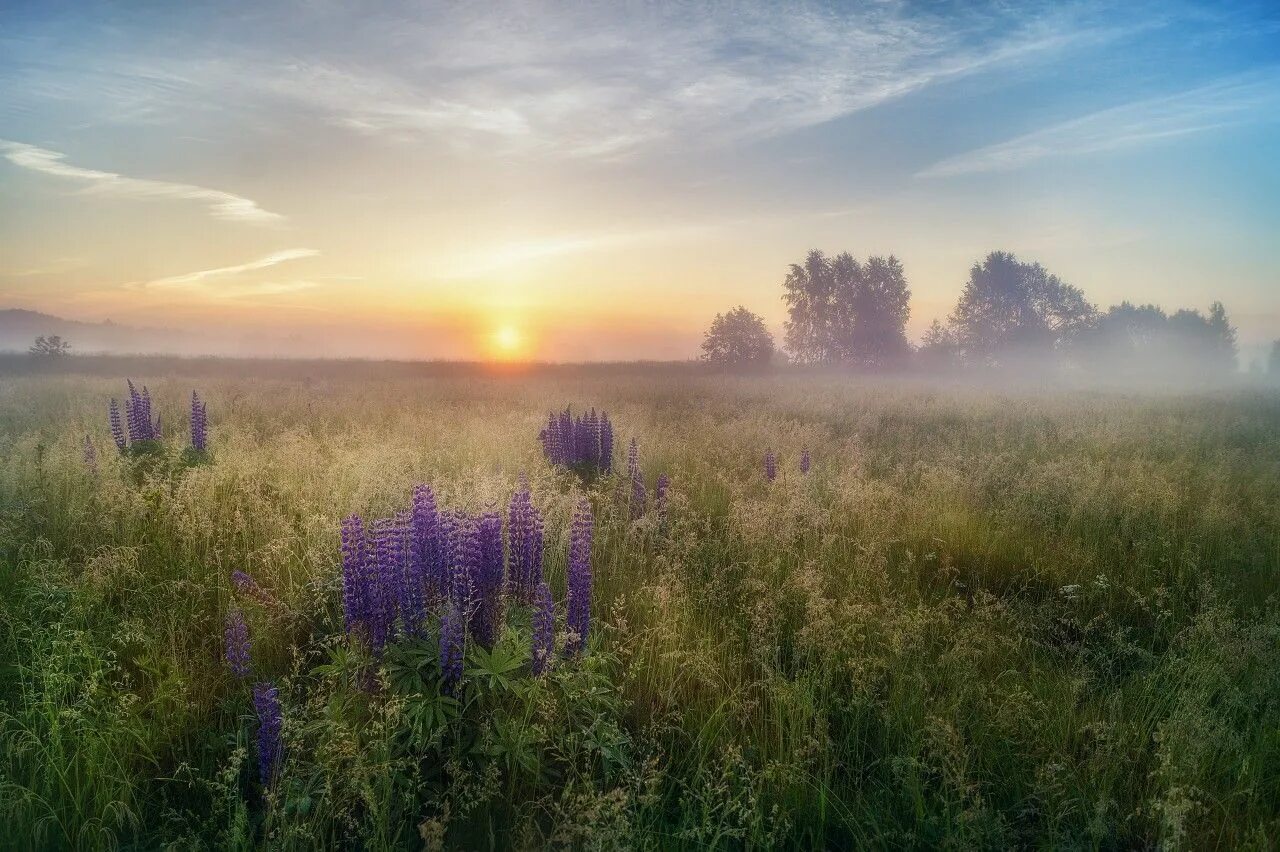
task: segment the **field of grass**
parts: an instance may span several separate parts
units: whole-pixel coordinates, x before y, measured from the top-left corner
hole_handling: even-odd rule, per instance
[[[78,360],[54,375],[0,374],[0,846],[12,848],[805,848],[1273,848],[1280,821],[1280,395],[1239,391],[1192,395],[980,390],[897,381],[787,374],[736,379],[671,368],[549,369],[501,375],[458,367]],[[514,605],[495,656],[470,654],[456,703],[439,695],[433,635],[393,644],[378,663],[343,631],[339,530],[344,515],[385,516],[407,506],[415,483],[431,483],[442,503],[472,512],[504,507],[524,474],[546,521],[546,571],[561,619],[572,508],[585,493],[595,513],[593,618],[588,653],[529,674],[529,614]],[[673,482],[667,507],[632,520],[626,475],[583,481],[548,466],[536,437],[550,408],[606,408],[617,428],[619,461],[634,436],[649,493],[662,472]],[[128,376],[150,387],[175,452],[185,444],[185,405],[194,387],[209,404],[211,464],[148,473],[114,451],[105,410]],[[266,789],[259,781],[252,682],[275,682],[283,710],[284,764]],[[237,599],[249,622],[253,677],[236,679],[223,658],[223,619]],[[266,602],[237,598],[229,574],[244,570],[266,591]],[[762,455],[778,453],[778,480],[765,480]],[[96,472],[83,461],[86,433],[99,451]],[[797,469],[802,449],[812,451],[812,472]]]

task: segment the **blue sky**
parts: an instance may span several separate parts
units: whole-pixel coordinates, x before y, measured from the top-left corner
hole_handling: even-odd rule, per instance
[[[1126,298],[1177,309],[1223,300],[1250,348],[1280,335],[1280,6],[1263,3],[649,3],[383,4],[376,13],[336,2],[213,4],[8,3],[0,14],[0,302],[81,318],[286,334],[334,352],[455,357],[474,355],[497,328],[517,329],[533,355],[555,358],[688,357],[714,312],[742,303],[781,327],[780,279],[808,248],[900,256],[914,290],[912,332],[950,312],[972,261],[998,247],[1044,263],[1103,307]]]

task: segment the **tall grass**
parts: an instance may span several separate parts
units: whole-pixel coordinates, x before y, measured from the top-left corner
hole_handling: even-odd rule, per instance
[[[1241,392],[1194,396],[980,391],[816,376],[728,379],[682,370],[545,370],[503,375],[433,369],[102,360],[60,374],[0,377],[0,821],[19,848],[543,847],[734,848],[1071,847],[1268,848],[1280,830],[1280,398]],[[466,708],[449,720],[416,684],[412,654],[389,654],[372,684],[342,635],[337,528],[346,513],[386,514],[406,504],[415,482],[432,482],[443,502],[473,511],[503,505],[523,472],[547,520],[549,581],[563,613],[569,520],[585,490],[597,507],[592,651],[541,679],[471,675]],[[166,424],[182,423],[193,385],[209,405],[211,463],[170,476],[130,477],[106,434],[105,405],[127,370],[150,387]],[[622,446],[635,435],[649,487],[662,471],[673,479],[666,517],[630,518],[626,476],[583,482],[547,465],[536,437],[549,409],[607,408]],[[256,779],[250,687],[226,671],[220,639],[235,569],[248,571],[280,604],[248,608],[256,680],[277,681],[285,709],[285,761],[279,783],[265,794]],[[516,613],[500,648],[523,649],[529,627]],[[779,454],[779,478],[768,484],[760,463],[767,447]],[[97,474],[82,462],[86,432],[101,450]],[[814,457],[808,477],[797,468],[803,447]]]

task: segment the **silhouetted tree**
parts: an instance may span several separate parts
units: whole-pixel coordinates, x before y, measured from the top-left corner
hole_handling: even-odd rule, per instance
[[[978,364],[1000,364],[1010,359],[1042,356],[1065,349],[1078,335],[1091,327],[1097,312],[1079,289],[1066,284],[1036,263],[1024,263],[1008,252],[996,251],[972,267],[968,281],[950,321],[961,355],[966,362]]]
[[[724,314],[717,314],[704,338],[702,359],[710,364],[740,368],[761,367],[770,363],[774,353],[774,341],[762,318],[740,306]]]
[[[831,263],[820,250],[811,250],[802,264],[791,266],[784,282],[784,302],[788,307],[789,318],[785,326],[785,345],[792,358],[801,363],[829,363],[836,355],[832,330],[836,323],[835,274]]]
[[[959,348],[955,333],[950,327],[935,319],[922,337],[920,346],[917,352],[917,358],[921,366],[932,371],[942,371],[956,367],[959,361]]]
[[[71,346],[69,342],[65,341],[58,335],[38,336],[34,343],[28,350],[31,355],[44,358],[59,358],[69,354]]]
[[[1139,306],[1124,301],[1099,316],[1093,327],[1078,338],[1076,349],[1083,362],[1112,373],[1163,375],[1181,379],[1218,375],[1236,370],[1236,331],[1231,326],[1222,303],[1214,302],[1207,317],[1199,311],[1185,309],[1168,316],[1161,308],[1150,304]]]
[[[894,256],[869,258],[865,264],[844,252],[830,259],[817,250],[810,252],[803,265],[792,265],[784,284],[784,301],[788,306],[789,320],[786,326],[786,347],[796,360],[805,363],[849,362],[867,366],[884,366],[904,360],[910,350],[905,333],[910,294],[901,263]]]

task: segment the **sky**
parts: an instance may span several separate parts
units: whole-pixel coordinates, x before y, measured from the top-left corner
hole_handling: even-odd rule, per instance
[[[0,304],[82,320],[182,329],[220,341],[276,342],[312,354],[429,358],[660,359],[693,357],[713,315],[742,304],[782,333],[781,280],[810,248],[901,258],[912,290],[910,336],[951,312],[973,262],[997,248],[1040,262],[1104,308],[1125,299],[1175,309],[1224,301],[1247,354],[1280,336],[1280,3],[750,2],[345,3],[332,0],[236,3],[6,2],[0,11]]]

